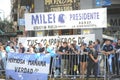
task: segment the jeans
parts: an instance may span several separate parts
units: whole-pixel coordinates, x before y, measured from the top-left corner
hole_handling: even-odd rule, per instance
[[[108,72],[113,73],[112,63],[113,65],[112,60],[113,57],[115,57],[111,54],[112,55],[106,56],[106,61],[105,65]]]
[[[102,56],[100,54],[98,57],[98,76],[100,73],[100,65],[102,61]]]
[[[111,73],[113,73],[112,62],[112,58],[115,56],[111,55],[108,57],[108,63],[109,67],[108,65],[110,72]]]
[[[4,57],[3,59],[2,57],[3,67],[5,70],[6,68],[6,57]]]

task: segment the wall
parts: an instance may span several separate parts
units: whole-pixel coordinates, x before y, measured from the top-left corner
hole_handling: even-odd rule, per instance
[[[80,0],[80,8],[83,9],[87,9],[98,8],[97,6],[96,8],[95,1],[96,0]],[[98,28],[100,29],[87,29],[90,30],[91,35],[92,34],[95,34],[95,39],[100,39],[98,40],[102,41],[102,31],[103,33],[102,29]],[[81,32],[83,35],[83,31],[86,29],[82,29]]]
[[[112,4],[120,4],[120,0],[111,0],[112,2]]]
[[[44,12],[44,0],[34,0],[35,7],[34,10],[35,14],[37,12]],[[44,31],[37,31],[36,33],[35,31],[35,36],[40,37],[40,36],[44,36],[45,35]]]

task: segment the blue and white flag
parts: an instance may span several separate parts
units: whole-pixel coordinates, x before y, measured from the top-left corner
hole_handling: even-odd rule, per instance
[[[111,0],[103,0],[103,6],[107,6],[111,5],[112,1],[111,3]]]
[[[96,6],[102,6],[102,0],[96,0]]]
[[[96,0],[96,6],[107,6],[112,4],[111,0]]]
[[[50,63],[50,56],[44,54],[40,55],[34,54],[26,54],[12,53],[8,53],[8,56],[6,68],[6,76],[9,77],[10,77],[15,80],[41,80],[45,79],[43,80],[48,80],[48,76]]]

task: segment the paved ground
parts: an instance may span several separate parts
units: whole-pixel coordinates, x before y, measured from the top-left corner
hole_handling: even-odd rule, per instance
[[[85,79],[81,79],[79,78],[75,79],[65,78],[61,78],[57,79],[57,78],[52,79],[54,78],[48,80],[87,80]],[[114,79],[110,79],[109,80],[120,80],[120,78],[116,78]],[[96,80],[94,78],[90,78],[89,80]],[[103,80],[105,79],[102,79],[104,78],[98,78],[98,80]],[[105,80],[107,80],[108,80],[109,79],[106,79]]]
[[[86,79],[81,79],[79,78],[75,79],[65,78],[52,78],[48,80],[84,80]],[[111,78],[113,79],[108,79],[111,80],[120,80],[120,78]],[[89,80],[96,80],[94,78],[90,78]],[[105,80],[103,78],[99,78],[98,80]],[[1,80],[6,80],[4,79],[0,79]],[[107,78],[106,80],[108,80]]]
[[[50,78],[47,80],[84,80],[86,79],[75,78],[77,79],[72,79],[69,77],[70,78],[63,77],[65,78]],[[114,76],[110,79],[98,78],[98,80],[120,80],[120,76]],[[6,77],[0,77],[0,80],[4,80],[6,79],[2,79]],[[96,80],[94,78],[90,78],[89,80]],[[10,80],[12,79],[8,79],[6,80]]]
[[[117,79],[110,79],[113,80],[120,80],[120,78],[115,78]]]

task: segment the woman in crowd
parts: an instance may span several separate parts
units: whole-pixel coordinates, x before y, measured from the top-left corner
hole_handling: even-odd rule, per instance
[[[85,74],[87,63],[87,58],[88,52],[86,48],[86,44],[84,43],[83,43],[80,48],[80,69],[81,67],[80,71],[81,70],[82,77],[83,79]]]
[[[31,45],[29,45],[29,47],[27,51],[27,53],[31,54],[36,53],[34,51],[34,47]]]
[[[94,47],[97,52],[100,52],[101,48],[100,50],[100,42],[97,38],[94,44]]]
[[[14,43],[13,42],[9,42],[7,45],[6,50],[7,53],[11,53],[15,52]]]
[[[38,43],[38,48],[37,52],[40,53],[45,53],[45,48],[43,43]]]
[[[14,46],[13,46],[16,53],[20,52],[19,51],[19,47],[18,49],[17,42],[15,41],[13,42]]]
[[[70,65],[69,64],[70,68],[70,74],[75,75],[77,75],[78,67],[78,56],[77,58],[78,54],[77,56],[78,52],[74,44],[70,44],[69,47],[69,55],[70,53],[69,57],[69,61]]]
[[[5,69],[6,65],[6,51],[5,51],[3,46],[0,46],[0,57],[1,61],[0,59],[1,68],[4,69]]]
[[[0,42],[0,46],[2,46],[3,45],[1,41]]]
[[[25,52],[25,48],[22,43],[19,43],[19,53],[24,53]]]

